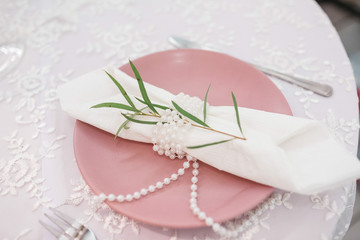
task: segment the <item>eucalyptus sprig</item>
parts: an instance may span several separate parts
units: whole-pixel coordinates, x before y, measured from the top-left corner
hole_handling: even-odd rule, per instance
[[[152,103],[148,95],[143,81],[139,72],[131,60],[128,60],[136,78],[142,97],[142,99],[135,97],[136,100],[145,105],[146,106],[138,110],[124,88],[112,75],[105,71],[109,77],[117,87],[129,105],[119,103],[107,102],[98,104],[91,107],[92,108],[101,108],[105,107],[114,108],[129,111],[125,113],[121,113],[126,120],[121,125],[117,131],[115,136],[115,140],[123,129],[130,129],[127,125],[130,122],[141,124],[157,125],[158,121],[151,121],[138,119],[136,116],[146,116],[161,119],[162,116],[156,109],[176,111],[180,114],[180,118],[186,123],[192,126],[225,135],[231,137],[231,138],[219,141],[193,146],[188,146],[189,149],[196,149],[228,142],[237,139],[242,140],[246,140],[241,127],[239,113],[235,96],[232,92],[232,97],[236,115],[236,120],[242,137],[211,128],[206,122],[207,112],[207,99],[210,88],[210,84],[205,95],[203,109],[203,120],[202,120],[185,110],[175,102],[171,101],[174,108]]]

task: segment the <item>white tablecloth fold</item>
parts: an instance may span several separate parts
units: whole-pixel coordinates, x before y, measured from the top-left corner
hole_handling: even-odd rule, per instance
[[[256,182],[272,186],[277,188],[302,194],[311,194],[334,188],[360,177],[360,164],[357,158],[349,153],[343,146],[332,137],[326,125],[321,122],[246,108],[239,108],[242,128],[247,140],[236,140],[212,146],[196,149],[186,149],[187,153],[216,168]],[[99,69],[82,76],[61,86],[58,91],[62,108],[73,117],[106,131],[115,134],[119,127],[125,120],[118,109],[106,108],[90,109],[91,106],[104,102],[115,102],[127,104],[125,99],[103,69]],[[239,131],[233,106],[212,106],[208,108],[207,124],[212,128],[239,135]],[[192,126],[186,133],[184,141],[185,146],[191,146],[228,139],[226,136]],[[120,137],[132,140],[150,143],[155,125],[147,125],[135,123],[129,123],[130,129],[121,131]],[[116,68],[105,68],[120,82],[134,102],[140,108],[145,106],[134,99],[135,95],[141,99],[141,94],[136,80]],[[167,91],[147,83],[145,85],[150,99],[154,103],[170,106],[175,96]]]

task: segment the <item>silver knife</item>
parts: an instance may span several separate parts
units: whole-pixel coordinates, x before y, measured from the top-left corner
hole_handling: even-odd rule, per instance
[[[264,67],[252,63],[246,62],[250,65],[266,74],[296,85],[320,95],[325,97],[329,97],[333,95],[333,90],[330,85],[318,83],[310,80],[304,79],[294,76],[283,73]],[[201,49],[206,50],[214,51],[219,52],[215,49],[208,48],[197,43],[177,36],[171,36],[167,39],[171,44],[177,48]]]

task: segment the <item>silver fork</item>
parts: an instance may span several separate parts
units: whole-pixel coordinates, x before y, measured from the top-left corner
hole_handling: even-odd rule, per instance
[[[333,90],[331,86],[327,84],[323,84],[309,80],[290,75],[280,72],[251,63],[247,62],[249,64],[268,75],[273,76],[279,79],[287,82],[292,83],[303,88],[314,92],[315,93],[325,97],[329,97],[333,95]],[[208,48],[203,46],[196,42],[177,36],[171,36],[167,39],[171,44],[177,48],[181,48],[198,49],[208,50],[218,52],[218,49]]]
[[[61,240],[96,240],[96,236],[92,231],[69,216],[65,214],[54,208],[49,208],[57,217],[57,218],[48,214],[43,214],[58,227],[56,228],[46,223],[39,219],[40,224],[52,234],[56,239]]]

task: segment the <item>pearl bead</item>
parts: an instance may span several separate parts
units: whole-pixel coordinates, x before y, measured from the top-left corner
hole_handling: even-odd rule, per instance
[[[183,175],[185,171],[183,170],[185,169],[182,168],[178,169],[178,173],[179,175]]]
[[[216,223],[212,225],[212,228],[214,232],[218,232],[219,231],[221,226],[217,223]]]
[[[165,156],[170,156],[171,152],[168,150],[165,151]]]
[[[200,213],[200,209],[197,207],[193,209],[193,214],[198,215]]]
[[[196,204],[197,203],[197,199],[195,198],[191,198],[190,201],[191,204]]]
[[[135,199],[139,199],[141,195],[140,194],[139,192],[135,192],[133,195],[133,196]]]
[[[155,190],[155,186],[151,185],[150,185],[148,189],[150,193],[151,192],[154,192]]]
[[[180,160],[184,158],[184,155],[178,155],[178,157]]]
[[[177,157],[173,154],[172,154],[168,157],[173,160]]]
[[[191,209],[193,210],[197,208],[198,208],[196,203],[191,203],[190,206]]]
[[[157,182],[156,185],[157,188],[160,189],[163,187],[163,183],[161,182]]]
[[[197,192],[191,192],[190,196],[192,197],[190,198],[196,198],[197,196]]]
[[[192,180],[191,178],[192,183],[197,183],[198,182],[198,178],[194,176],[193,178],[192,176]]]
[[[118,203],[119,202],[123,202],[125,199],[123,195],[118,195],[117,198]]]
[[[187,155],[186,157],[188,161],[194,160],[193,159],[193,157],[191,155]]]
[[[198,190],[197,189],[197,185],[196,184],[192,184],[191,186],[191,190],[194,191]]]
[[[140,194],[144,196],[147,195],[148,191],[148,190],[144,188],[142,189],[141,189],[140,193],[142,193]]]
[[[201,220],[203,220],[207,217],[206,216],[205,212],[201,212],[198,214],[198,218]]]
[[[127,194],[126,197],[127,202],[128,201],[132,201],[133,197],[131,194]]]
[[[192,172],[193,175],[196,176],[199,174],[199,171],[196,169],[195,168]]]
[[[211,226],[213,223],[213,219],[210,217],[206,217],[205,221],[207,226]]]
[[[103,193],[102,192],[99,196],[99,198],[102,202],[103,201],[105,200],[107,196]]]
[[[165,178],[163,182],[165,183],[163,184],[169,184],[170,183],[170,179],[169,178]]]
[[[185,167],[186,169],[190,167],[190,163],[188,162],[184,162],[183,165],[184,169]]]
[[[193,168],[197,169],[199,167],[199,163],[197,162],[195,162],[192,164]]]
[[[110,201],[114,201],[116,197],[115,196],[114,194],[109,194],[107,197],[108,200]]]
[[[180,150],[178,151],[182,150],[182,145],[180,144],[176,144],[176,150]]]
[[[165,152],[161,149],[159,149],[158,152],[159,155],[163,155],[164,153]]]
[[[178,176],[177,174],[172,174],[171,177],[172,180],[177,180]]]
[[[159,150],[159,146],[158,145],[154,145],[153,148],[154,151],[158,151]]]
[[[165,144],[164,148],[165,150],[169,150],[170,149],[170,145],[169,144]]]

